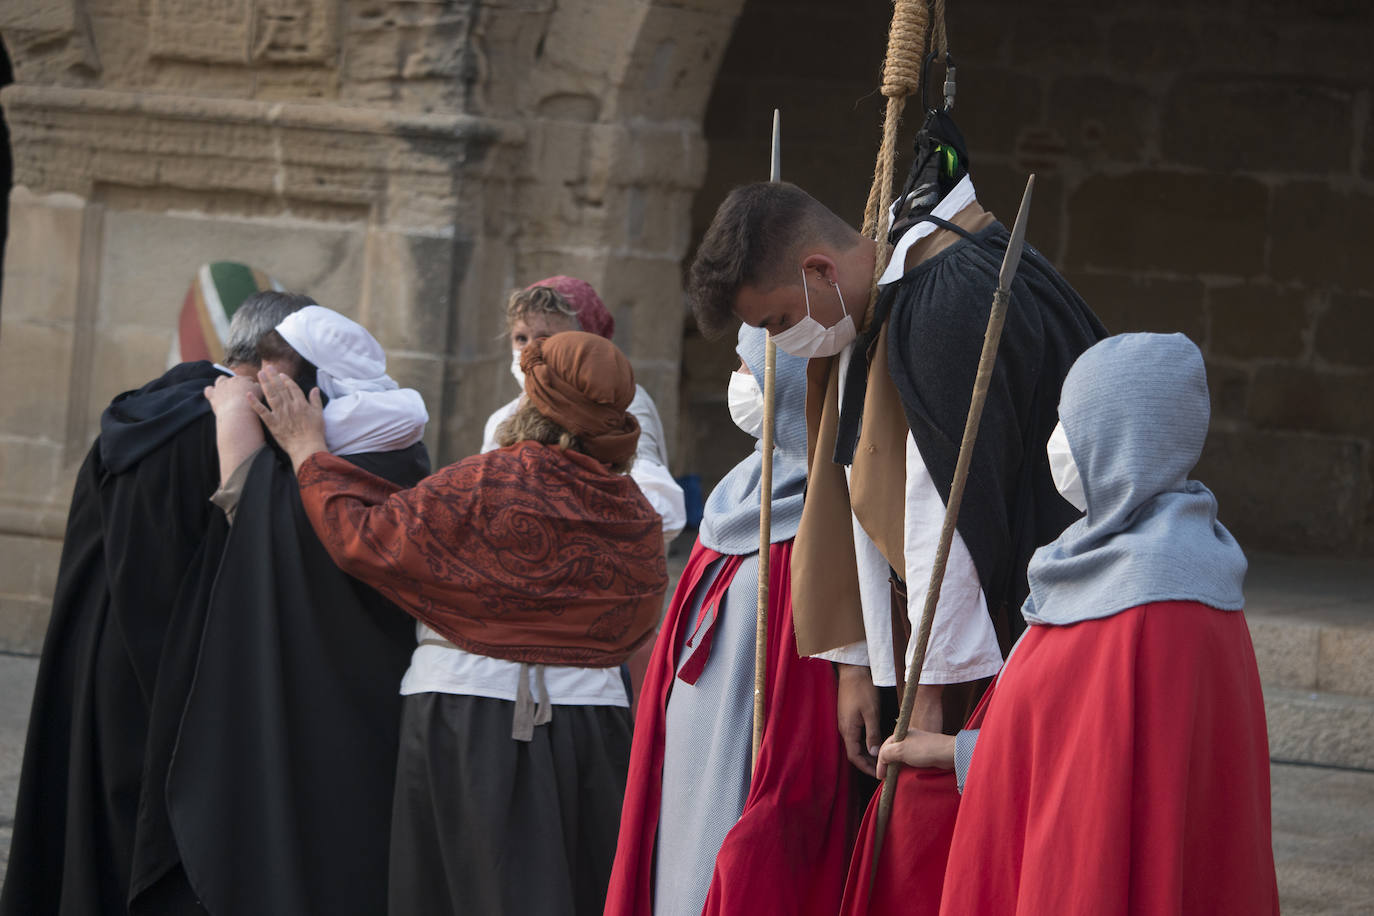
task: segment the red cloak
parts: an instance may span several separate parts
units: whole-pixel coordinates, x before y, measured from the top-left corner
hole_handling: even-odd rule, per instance
[[[882,793],[882,784],[874,791],[859,828],[840,916],[878,916],[898,912],[912,916],[936,916],[939,911],[948,855],[961,799],[954,772],[935,768],[900,768],[888,826],[875,874],[874,861],[877,811]],[[978,728],[992,692],[986,691],[969,719],[968,728]]]
[[[728,832],[719,853],[703,913],[804,914],[831,916],[839,905],[847,863],[847,761],[835,725],[835,684],[830,665],[820,659],[798,659],[792,625],[789,572],[792,541],[772,545],[770,569],[766,723],[759,760],[739,822]],[[709,565],[723,556],[696,543],[663,624],[641,690],[616,857],[607,895],[606,916],[647,916],[651,915],[655,840],[660,806],[667,703],[695,591]],[[705,607],[717,602],[739,567],[741,557],[726,557],[726,564],[712,584]],[[683,673],[704,665],[712,632],[708,627]]]
[[[899,773],[896,792],[875,881],[873,868],[876,816],[882,786],[873,794],[859,830],[840,912],[844,916],[880,916],[900,913],[906,916],[935,916],[939,911],[945,869],[960,800],[953,771],[919,768],[902,768]]]
[[[1272,852],[1267,734],[1258,671],[1244,615],[1184,601],[1138,606],[1110,617],[1063,627],[1033,626],[1008,662],[987,705],[952,840],[940,912],[943,916],[1059,913],[1180,914],[1278,914],[1278,899]]]

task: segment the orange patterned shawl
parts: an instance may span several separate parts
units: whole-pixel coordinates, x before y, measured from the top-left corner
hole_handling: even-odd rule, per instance
[[[660,519],[629,476],[614,474],[592,457],[529,441],[452,464],[405,491],[325,452],[304,461],[298,473],[303,504],[320,539],[340,568],[371,586],[462,649],[487,656],[528,663],[605,667],[620,664],[654,631],[667,583]]]

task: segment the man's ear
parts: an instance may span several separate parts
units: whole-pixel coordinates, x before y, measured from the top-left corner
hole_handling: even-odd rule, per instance
[[[803,271],[810,277],[818,277],[823,281],[832,285],[836,283],[838,274],[835,260],[827,254],[822,252],[813,252],[804,257],[802,263]]]

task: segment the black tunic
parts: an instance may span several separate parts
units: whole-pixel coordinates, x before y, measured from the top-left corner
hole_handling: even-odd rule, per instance
[[[144,752],[165,637],[185,579],[207,559],[206,536],[218,511],[207,501],[219,478],[213,416],[200,391],[219,374],[208,362],[182,364],[139,390],[118,396],[102,416],[101,433],[78,473],[34,697],[18,797],[9,866],[0,902],[3,916],[84,915],[125,912]]]
[[[1019,610],[1028,593],[1026,566],[1034,549],[1054,539],[1078,514],[1055,490],[1045,446],[1057,420],[1057,406],[1064,377],[1080,353],[1107,335],[1105,328],[1083,300],[1039,252],[1027,244],[1014,281],[1007,317],[973,455],[957,528],[974,561],[1003,655],[1026,627]],[[887,316],[889,369],[916,445],[942,499],[948,501],[997,280],[1009,240],[1007,228],[995,222],[920,263],[884,290],[877,307],[875,326]],[[851,401],[862,403],[864,371],[851,369],[846,380],[836,460],[851,459],[857,433]]]
[[[203,635],[192,682],[184,693],[174,755],[165,778],[165,797],[183,870],[203,905],[216,916],[321,914],[371,916],[385,912],[388,845],[402,701],[398,686],[415,646],[414,620],[377,593],[339,570],[319,542],[304,511],[290,463],[279,451],[266,447],[255,456],[204,608]],[[402,451],[350,456],[348,460],[403,487],[411,487],[430,472],[423,444]],[[156,877],[156,863],[150,860],[146,878]]]
[[[1039,252],[1027,244],[1015,278],[1007,318],[973,456],[957,527],[974,561],[1004,654],[1026,626],[1019,610],[1028,592],[1026,568],[1034,549],[1054,539],[1079,514],[1058,493],[1051,476],[1045,445],[1058,420],[1057,409],[1063,379],[1080,354],[1107,333],[1085,302]],[[997,279],[1010,237],[1005,227],[996,222],[970,239],[961,240],[906,274],[892,308],[888,362],[916,443],[943,500],[948,500]]]
[[[208,362],[179,365],[154,383],[118,398],[102,417],[102,432],[79,474],[37,683],[0,916],[135,914],[370,914],[384,912],[388,832],[400,711],[399,681],[415,643],[408,616],[338,570],[319,544],[304,514],[291,468],[280,453],[266,448],[256,457],[232,530],[209,498],[219,484],[214,419],[201,392],[219,374]],[[424,477],[430,465],[422,444],[400,452],[349,459],[406,487]]]

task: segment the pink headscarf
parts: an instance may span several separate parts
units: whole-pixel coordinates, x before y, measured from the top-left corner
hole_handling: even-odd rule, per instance
[[[567,275],[557,275],[534,283],[525,289],[544,287],[552,289],[567,299],[576,312],[581,329],[609,340],[613,338],[615,323],[613,317],[591,285],[582,280]]]

